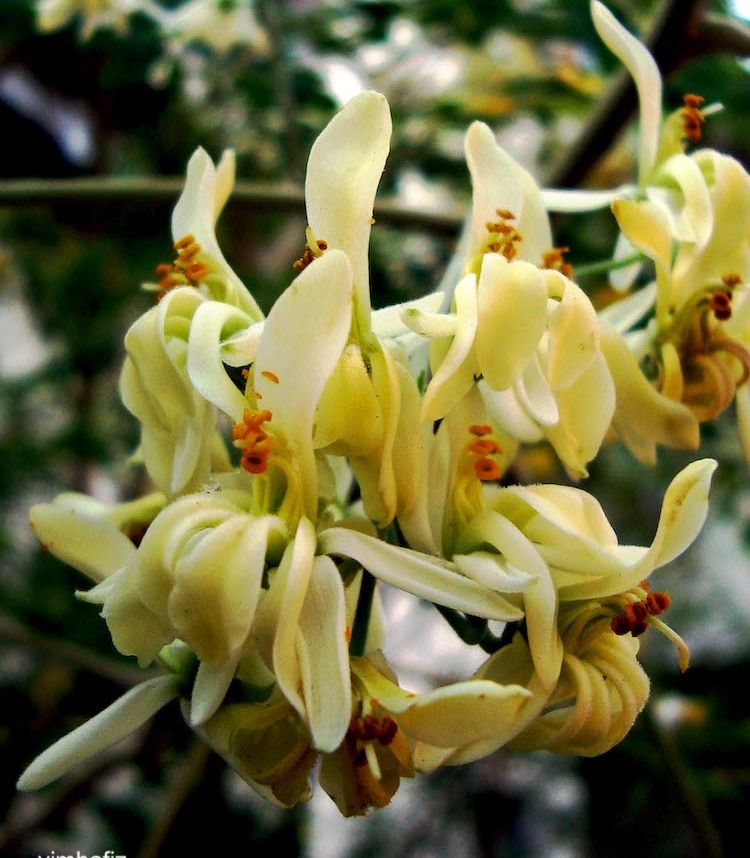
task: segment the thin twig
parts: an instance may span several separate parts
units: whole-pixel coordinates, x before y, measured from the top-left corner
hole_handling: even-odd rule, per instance
[[[0,206],[14,206],[51,203],[78,204],[82,202],[116,202],[149,200],[172,205],[184,187],[184,179],[175,177],[162,178],[129,176],[123,177],[91,176],[72,179],[17,179],[0,181]],[[451,234],[458,233],[465,211],[459,207],[444,209],[438,212],[406,207],[391,199],[380,199],[375,206],[375,218],[391,225],[428,229],[432,231]],[[304,192],[300,186],[267,182],[238,182],[235,186],[228,205],[252,205],[263,211],[279,211],[300,213],[304,212]]]
[[[139,684],[155,674],[151,672],[130,667],[94,653],[83,647],[55,637],[44,635],[29,629],[18,621],[8,616],[0,614],[0,638],[26,647],[48,658],[58,660],[78,667],[120,686],[129,687]]]
[[[182,807],[200,780],[210,753],[209,747],[202,740],[196,740],[184,762],[175,775],[169,789],[168,795],[162,805],[161,812],[149,831],[139,854],[139,858],[158,858],[165,840]]]
[[[677,788],[678,794],[685,812],[686,821],[691,825],[700,844],[700,854],[710,858],[723,858],[724,852],[719,834],[714,825],[704,798],[691,775],[674,736],[660,724],[650,705],[644,712],[644,720],[658,743],[662,753],[662,758]]]

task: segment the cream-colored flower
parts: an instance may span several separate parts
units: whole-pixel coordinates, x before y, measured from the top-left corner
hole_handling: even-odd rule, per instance
[[[81,37],[86,40],[99,28],[111,27],[121,33],[126,30],[129,16],[145,7],[153,7],[149,2],[142,0],[38,0],[36,5],[37,25],[41,32],[50,32],[62,28],[76,15],[82,16],[83,22]]]
[[[744,389],[750,370],[750,324],[746,283],[750,277],[750,175],[733,159],[707,149],[694,155],[703,172],[712,177],[709,193],[712,229],[705,241],[673,243],[670,225],[661,207],[650,201],[617,200],[612,207],[627,240],[655,263],[656,283],[602,313],[602,320],[612,324],[603,331],[603,349],[617,389],[617,407],[613,422],[615,431],[639,459],[653,465],[657,444],[681,448],[698,448],[699,423],[713,419],[733,401],[736,391]],[[644,328],[633,328],[654,302],[654,316]]]
[[[609,425],[614,406],[613,387],[599,347],[599,329],[595,312],[584,292],[565,275],[561,254],[553,249],[549,224],[540,192],[530,176],[497,145],[488,126],[475,122],[466,135],[466,153],[474,190],[470,227],[465,242],[465,274],[455,287],[452,313],[431,314],[414,307],[403,312],[405,324],[431,339],[430,361],[433,374],[422,403],[422,419],[432,421],[445,416],[478,380],[490,413],[506,430],[529,442],[547,437],[572,475],[586,476],[586,464],[595,455]]]
[[[163,32],[176,42],[185,44],[195,42],[205,45],[218,52],[226,52],[237,45],[247,45],[256,53],[263,55],[268,51],[268,36],[256,19],[252,0],[189,0],[174,8],[162,10],[156,18]]]

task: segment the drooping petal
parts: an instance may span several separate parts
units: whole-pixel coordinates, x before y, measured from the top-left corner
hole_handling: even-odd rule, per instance
[[[350,259],[353,273],[356,322],[362,336],[369,331],[370,298],[369,293],[368,248],[375,196],[390,148],[391,122],[388,104],[384,96],[368,90],[356,96],[332,119],[313,144],[308,161],[305,188],[308,221],[317,239],[326,241],[329,247],[344,251]]]
[[[327,381],[339,361],[349,334],[352,315],[352,271],[347,256],[340,250],[329,250],[302,272],[276,302],[266,321],[259,345],[254,374],[256,391],[260,394],[262,407],[272,412],[272,429],[278,429],[296,455],[303,478],[303,489],[307,514],[314,519],[317,513],[318,496],[315,458],[313,450],[313,416]]]
[[[549,344],[547,362],[547,376],[551,389],[557,392],[574,383],[599,355],[599,327],[596,313],[587,295],[575,283],[555,270],[545,271],[546,288],[551,298],[556,299],[556,305],[549,318]]]
[[[641,251],[655,262],[657,279],[656,312],[657,323],[666,324],[669,318],[668,314],[674,300],[672,277],[672,232],[667,216],[662,207],[648,200],[640,202],[621,199],[612,204],[612,210],[620,228],[634,247]]]
[[[662,395],[649,383],[624,339],[604,324],[601,330],[602,352],[606,360],[614,382],[616,394],[616,408],[613,420],[613,427],[619,436],[639,460],[651,466],[656,462],[656,444],[678,449],[697,449],[700,441],[699,426],[692,412],[685,406]]]
[[[83,512],[73,504],[59,500],[52,503],[34,505],[29,512],[31,526],[44,548],[61,560],[79,570],[96,582],[102,581],[131,560],[136,550],[134,544],[106,519]]]
[[[415,695],[404,691],[377,671],[366,659],[359,659],[353,666],[354,673],[380,705],[394,716],[400,727],[414,739],[442,748],[461,746],[488,738],[496,732],[498,719],[507,712],[509,699],[529,698],[530,692],[516,684],[502,685],[492,681],[478,680],[453,683],[427,693]]]
[[[198,668],[191,697],[190,714],[190,723],[192,727],[202,724],[215,714],[223,701],[236,672],[238,657],[236,656],[222,662],[212,663],[201,661]]]
[[[531,359],[547,326],[547,289],[543,275],[536,266],[523,262],[509,263],[499,254],[484,254],[477,291],[479,325],[476,332],[475,348],[480,369],[485,380],[492,389],[503,390],[509,387],[519,378]]]
[[[611,424],[616,405],[614,384],[607,364],[603,356],[599,353],[580,376],[573,383],[556,393],[556,398],[560,419],[556,424],[542,427],[545,435],[552,445],[564,466],[573,478],[588,477],[586,466],[597,454]]]
[[[274,516],[257,517],[238,513],[204,533],[197,532],[193,538],[195,545],[185,550],[176,564],[174,581],[167,605],[169,617],[179,636],[189,644],[200,660],[216,664],[235,658],[248,636],[259,597],[269,536],[272,530],[282,530],[281,522]]]
[[[559,420],[559,410],[548,380],[545,375],[540,363],[539,354],[534,354],[521,375],[513,385],[513,390],[518,402],[535,422],[544,426],[550,426],[556,424]]]
[[[61,739],[36,758],[18,779],[17,788],[23,790],[39,789],[66,774],[82,762],[114,744],[140,727],[160,709],[179,694],[180,677],[172,674],[153,678],[133,688],[103,711]]]
[[[683,153],[677,153],[660,166],[658,172],[658,180],[666,179],[669,184],[675,183],[681,194],[681,205],[677,212],[677,223],[680,228],[675,234],[675,238],[682,241],[694,242],[696,250],[701,250],[706,244],[713,230],[713,213],[710,195],[706,180],[695,160]]]
[[[645,551],[624,546],[619,549],[624,562],[620,569],[598,579],[562,587],[560,591],[560,598],[565,600],[596,599],[623,592],[637,585],[655,569],[666,564],[683,552],[694,541],[703,525],[708,511],[708,494],[712,475],[718,464],[713,459],[703,459],[692,463],[682,470],[672,481],[664,497],[658,527],[651,546]]]
[[[553,686],[558,677],[562,660],[562,645],[556,628],[557,608],[557,594],[546,563],[530,540],[514,525],[500,514],[489,511],[474,519],[462,535],[462,542],[466,544],[488,544],[501,553],[511,565],[533,576],[533,580],[523,592],[528,638],[535,670],[543,684],[548,687]]]
[[[639,152],[639,182],[644,185],[655,165],[659,144],[659,135],[661,123],[662,97],[662,84],[659,70],[653,58],[646,47],[620,24],[614,16],[602,3],[592,0],[591,12],[594,25],[601,39],[626,67],[633,78],[639,97],[640,129]]]

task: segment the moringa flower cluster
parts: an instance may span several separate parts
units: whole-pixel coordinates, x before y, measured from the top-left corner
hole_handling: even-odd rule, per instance
[[[402,777],[480,758],[502,747],[590,755],[604,752],[625,737],[649,696],[649,681],[638,660],[640,638],[651,626],[674,642],[684,671],[689,648],[663,620],[671,599],[648,579],[693,543],[706,517],[713,460],[690,463],[668,486],[651,546],[621,545],[595,497],[567,485],[515,485],[512,464],[521,445],[547,439],[572,479],[583,478],[609,431],[619,436],[642,461],[653,462],[657,444],[697,448],[699,422],[714,418],[737,394],[744,443],[750,434],[748,297],[750,180],[738,162],[711,150],[683,151],[699,137],[704,115],[696,95],[660,126],[653,115],[659,77],[645,48],[595,2],[594,19],[601,36],[634,73],[643,101],[639,184],[607,193],[627,244],[654,262],[656,278],[598,314],[551,235],[547,207],[591,208],[603,199],[545,191],[497,144],[488,126],[474,122],[464,140],[474,199],[450,288],[402,305],[371,309],[368,254],[374,200],[389,149],[391,120],[384,96],[368,91],[351,100],[322,131],[310,153],[305,187],[308,225],[293,279],[266,316],[221,253],[214,225],[231,191],[235,166],[230,152],[216,166],[202,149],[193,154],[172,220],[173,257],[156,268],[155,303],[127,332],[120,388],[123,403],[141,425],[140,455],[155,491],[114,507],[73,492],[31,509],[31,523],[43,546],[93,581],[79,598],[99,605],[118,651],[163,669],[42,754],[20,777],[21,789],[39,788],[141,725],[159,708],[178,698],[186,720],[260,795],[287,808],[310,797],[312,771],[345,816],[388,804]],[[488,658],[471,677],[418,695],[403,689],[382,651],[388,630],[377,590],[384,583],[435,605],[467,645],[480,646]],[[489,621],[505,624],[498,637]]]

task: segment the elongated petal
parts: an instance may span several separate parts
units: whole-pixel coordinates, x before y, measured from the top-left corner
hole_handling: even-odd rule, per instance
[[[174,674],[151,679],[133,688],[103,711],[61,739],[35,759],[20,777],[17,786],[21,790],[39,789],[66,774],[82,762],[114,744],[140,727],[160,709],[179,694],[180,678]]]
[[[272,429],[278,428],[298,457],[305,495],[305,508],[309,516],[316,518],[318,497],[315,459],[313,449],[313,416],[328,378],[336,366],[348,338],[352,315],[352,270],[346,255],[339,250],[330,250],[304,270],[276,302],[266,321],[258,349],[255,370],[255,389],[261,396],[262,407],[273,414]]]
[[[524,609],[526,616],[528,639],[536,672],[544,686],[551,687],[557,680],[562,660],[562,645],[556,628],[557,606],[557,596],[547,565],[531,541],[514,525],[502,516],[494,512],[487,512],[474,520],[465,531],[461,541],[489,544],[502,554],[511,565],[533,576],[533,580],[523,592]]]
[[[102,581],[131,560],[136,550],[134,544],[122,533],[108,521],[97,516],[86,514],[63,503],[38,504],[32,507],[29,513],[31,526],[44,548],[64,562],[79,570],[96,582]]]
[[[507,619],[509,604],[507,600],[458,573],[453,565],[445,561],[404,548],[388,544],[381,540],[344,528],[332,528],[321,532],[319,539],[319,549],[327,554],[335,554],[355,559],[368,571],[385,582],[432,602],[485,618],[496,619]],[[516,609],[512,608],[512,615],[516,616]]]
[[[302,718],[306,719],[307,712],[304,697],[303,677],[297,647],[300,616],[305,602],[312,573],[315,548],[315,531],[310,521],[303,517],[300,522],[293,542],[288,545],[265,602],[274,603],[278,606],[274,624],[274,634],[272,650],[273,669],[280,689]]]
[[[308,220],[318,240],[325,240],[330,247],[344,251],[351,261],[354,283],[357,324],[364,335],[369,329],[370,298],[369,293],[368,248],[375,196],[390,148],[391,126],[390,112],[385,96],[368,90],[353,98],[329,123],[313,144],[308,161],[305,189]]]
[[[444,296],[437,291],[415,300],[389,306],[372,312],[372,329],[377,336],[383,338],[391,338],[400,336],[406,333],[411,329],[403,321],[404,314],[417,313],[437,313],[443,304]]]
[[[639,169],[639,180],[642,185],[646,182],[655,164],[659,143],[659,135],[661,123],[662,95],[661,77],[655,61],[645,46],[622,26],[607,8],[601,3],[594,0],[591,5],[591,12],[594,25],[601,39],[626,67],[632,76],[638,92],[640,116]]]
[[[244,411],[248,406],[248,401],[228,376],[222,361],[222,348],[225,341],[231,337],[247,331],[253,324],[252,319],[242,311],[230,305],[216,301],[210,301],[198,308],[192,320],[188,348],[188,372],[191,382],[202,396],[236,421],[241,420]]]
[[[476,551],[470,554],[462,555],[454,555],[452,558],[461,572],[494,591],[504,593],[521,593],[536,579],[537,575],[515,567],[500,555],[483,551]],[[517,620],[522,618],[523,612],[519,610]]]
[[[549,212],[573,213],[593,211],[608,207],[616,198],[629,196],[637,189],[633,185],[623,185],[611,190],[579,190],[557,189],[542,189],[541,194],[544,205]]]
[[[598,313],[600,321],[605,322],[618,333],[624,333],[637,324],[653,308],[656,295],[656,283],[654,282],[607,306]]]
[[[341,742],[346,732],[351,716],[351,690],[346,623],[345,596],[340,573],[329,557],[316,557],[313,563],[312,575],[299,619],[297,645],[305,708],[314,746],[324,752],[333,751]]]
[[[483,259],[478,285],[478,311],[479,323],[476,334],[476,353],[480,369],[488,385],[495,390],[502,390],[511,386],[519,377],[531,359],[547,326],[547,288],[541,271],[531,264],[522,262],[509,263],[498,254],[486,254]]]

